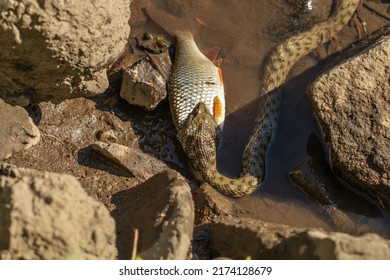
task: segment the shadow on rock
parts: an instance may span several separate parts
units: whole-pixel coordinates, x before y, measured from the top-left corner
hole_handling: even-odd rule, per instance
[[[134,230],[137,229],[139,233],[139,237],[137,249],[137,254],[144,259],[185,259],[190,246],[193,233],[194,209],[190,188],[184,179],[175,171],[167,170],[156,175],[134,188],[116,193],[112,198],[112,203],[116,205],[116,209],[111,213],[116,222],[117,229],[117,246],[119,249],[119,259],[130,259],[134,237]]]
[[[33,104],[29,104],[29,105],[25,107],[25,108],[32,120],[35,125],[38,126],[41,120],[42,116],[42,111],[39,106],[40,105]]]

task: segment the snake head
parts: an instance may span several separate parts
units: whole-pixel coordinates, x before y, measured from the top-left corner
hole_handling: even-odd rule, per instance
[[[195,118],[207,118],[207,114],[208,115],[212,117],[211,113],[208,110],[204,102],[199,102],[195,107],[192,113],[192,116]]]
[[[219,147],[220,141],[222,134],[222,130],[214,116],[211,113],[203,102],[199,102],[195,108],[194,109],[191,115],[194,121],[200,129],[200,125],[202,126],[202,130],[201,128],[202,133],[207,133],[212,137],[215,139],[215,143],[216,147]],[[191,118],[190,116],[190,120],[191,122]]]
[[[182,144],[183,147],[187,146],[190,147],[205,145],[211,146],[214,150],[219,145],[220,139],[222,132],[215,119],[209,111],[204,103],[200,101],[195,107],[189,116],[188,120],[184,125],[178,132],[177,137]]]

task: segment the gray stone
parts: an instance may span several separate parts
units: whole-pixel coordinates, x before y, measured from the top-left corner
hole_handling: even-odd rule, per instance
[[[134,229],[138,229],[139,235],[139,239],[136,253],[144,259],[186,259],[190,247],[193,234],[194,210],[190,187],[183,177],[179,173],[169,170],[158,174],[141,184],[133,188],[116,193],[113,197],[112,202],[116,205],[116,209],[112,213],[118,225],[118,248],[120,248],[119,255],[119,259],[129,259],[133,245],[134,233]]]
[[[226,257],[236,259],[244,259],[249,256],[253,259],[390,259],[390,241],[379,236],[371,233],[360,236],[353,236],[343,233],[336,232],[328,233],[318,229],[295,228],[285,225],[268,223],[248,218],[241,218],[224,216],[220,216],[211,223],[211,237],[212,253],[214,257]]]
[[[0,99],[0,160],[6,159],[15,153],[25,150],[38,143],[40,139],[40,133],[38,129],[34,124],[25,109],[19,106],[13,106],[6,103]]]
[[[156,175],[164,170],[168,169],[167,165],[163,162],[150,155],[143,152],[137,147],[130,147],[118,144],[112,143],[96,142],[92,144],[92,148],[97,152],[120,166],[131,173],[135,177],[143,181]]]
[[[0,176],[0,259],[67,259],[71,258],[84,259],[115,259],[117,255],[115,228],[115,223],[110,214],[103,204],[88,196],[83,189],[77,179],[72,176],[52,173],[45,173],[39,176],[10,177],[6,176]]]
[[[377,204],[390,210],[390,90],[389,74],[390,70],[390,26],[386,26],[380,33],[375,34],[375,38],[380,37],[356,54],[356,50],[351,50],[355,56],[349,58],[321,75],[310,85],[308,93],[321,129],[322,135],[329,151],[332,169],[336,176],[352,190],[364,196]],[[368,42],[363,42],[366,46]]]
[[[167,97],[166,81],[162,75],[155,69],[147,59],[144,59],[135,64],[123,72],[123,77],[120,95],[123,98],[130,104],[140,106],[148,110],[152,110],[156,108],[159,103]]]
[[[127,41],[130,30],[128,23],[131,0],[98,1],[82,1],[72,0],[68,1],[52,0],[47,1],[23,0],[19,1],[11,0],[1,2],[0,9],[0,35],[2,42],[0,53],[0,96],[21,105],[26,105],[31,101],[36,102],[44,99],[59,100],[72,97],[104,92],[108,86],[105,70],[122,52]]]

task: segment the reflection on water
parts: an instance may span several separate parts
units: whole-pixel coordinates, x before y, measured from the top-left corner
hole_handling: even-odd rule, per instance
[[[195,34],[195,39],[200,49],[209,49],[216,46],[222,48],[225,54],[220,66],[223,71],[226,93],[227,114],[222,148],[219,152],[219,168],[222,172],[231,176],[236,176],[240,168],[242,152],[252,130],[254,120],[261,107],[261,101],[258,97],[262,62],[272,48],[290,35],[309,23],[322,20],[328,16],[331,9],[332,0],[271,1],[259,0],[236,1],[232,0],[192,0],[188,1],[172,0],[147,1],[135,0],[132,5],[132,34],[136,35],[146,31],[164,33],[162,29],[146,17],[141,9],[145,8],[163,21],[163,29],[188,29]],[[291,72],[283,93],[280,122],[276,136],[268,151],[266,162],[266,177],[260,188],[253,195],[234,200],[244,211],[245,216],[257,218],[270,222],[282,223],[300,227],[321,227],[327,230],[341,230],[353,233],[361,233],[360,229],[336,226],[330,222],[325,210],[308,199],[288,182],[288,172],[307,157],[306,144],[311,133],[319,135],[318,127],[312,115],[310,103],[305,95],[306,86],[322,68],[318,54],[326,54],[326,47],[321,47],[315,55],[310,55],[298,63]],[[374,220],[379,224],[373,229],[384,236],[389,227],[389,215],[384,213],[385,218]],[[343,47],[356,39],[351,31],[348,35],[338,42]]]

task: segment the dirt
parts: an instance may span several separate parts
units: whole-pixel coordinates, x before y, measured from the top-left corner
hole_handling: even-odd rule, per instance
[[[188,178],[192,186],[198,186],[190,174],[188,163],[177,141],[167,102],[162,103],[154,112],[147,112],[139,108],[127,105],[119,96],[119,91],[113,89],[91,99],[79,98],[65,101],[56,105],[49,102],[30,105],[27,109],[40,130],[43,139],[30,150],[12,156],[7,161],[19,166],[54,172],[72,174],[80,181],[87,192],[104,203],[111,212],[116,206],[111,202],[112,196],[139,184],[138,180],[116,166],[99,157],[92,151],[90,144],[111,134],[116,142],[127,146],[139,145],[143,151],[151,154],[162,160]],[[227,112],[223,146],[219,156],[219,167],[222,172],[234,177],[238,172],[243,149],[251,132],[258,107],[257,92],[260,85],[259,76],[263,59],[277,43],[306,26],[309,14],[281,0],[275,1],[175,1],[153,1],[160,11],[166,11],[180,18],[174,25],[181,26],[195,26],[195,38],[201,49],[208,49],[216,46],[221,47],[224,55],[221,64],[226,86]],[[299,227],[318,227],[328,230],[338,230],[329,220],[321,207],[308,199],[288,182],[288,172],[307,157],[306,144],[311,132],[319,136],[319,131],[312,114],[308,99],[305,95],[306,85],[325,67],[327,55],[355,41],[358,36],[353,20],[331,44],[327,44],[296,64],[284,88],[279,129],[267,155],[266,178],[259,190],[247,197],[231,200],[241,208],[240,216]],[[169,37],[156,23],[148,19],[141,10],[144,6],[153,7],[148,1],[135,0],[132,4],[131,35],[136,36],[147,31],[163,33]],[[361,6],[358,14],[367,24],[367,29],[370,33],[389,21]],[[313,1],[313,8],[316,12],[315,19],[326,18],[330,10],[325,1]],[[382,218],[375,220],[381,224],[390,224],[389,214],[382,212]],[[386,3],[375,3],[378,10],[386,14],[389,7]],[[372,230],[383,236],[390,237],[388,232]]]

